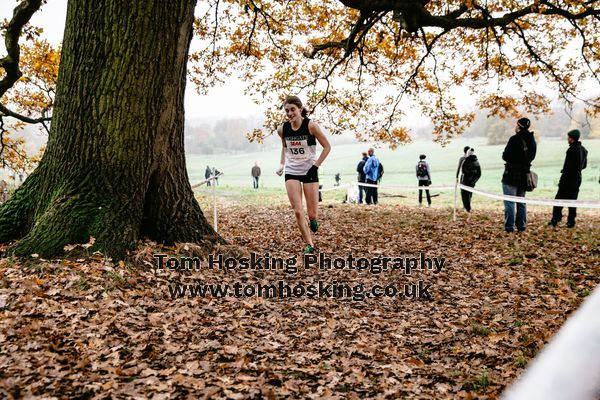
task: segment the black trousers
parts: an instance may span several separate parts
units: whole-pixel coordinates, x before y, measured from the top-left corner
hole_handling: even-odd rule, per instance
[[[376,187],[366,187],[366,203],[369,204],[377,204],[378,202],[378,188]],[[366,183],[369,184],[377,184],[377,182],[372,180],[366,179]]]
[[[463,205],[466,211],[469,212],[471,211],[471,206],[472,192],[470,192],[466,190],[461,189],[461,197]]]
[[[573,187],[563,187],[559,186],[555,199],[572,200],[576,200],[578,196],[579,186]],[[562,218],[562,213],[563,207],[555,206],[553,208],[553,212],[552,219],[558,223]],[[574,225],[576,216],[576,207],[569,207],[567,222]]]
[[[423,186],[427,187],[429,186],[429,182],[424,180],[419,180],[418,182],[418,186]],[[430,193],[428,189],[425,190],[428,204],[431,205],[431,200]],[[420,189],[419,192],[419,204],[423,203],[422,202],[422,194],[423,190]]]

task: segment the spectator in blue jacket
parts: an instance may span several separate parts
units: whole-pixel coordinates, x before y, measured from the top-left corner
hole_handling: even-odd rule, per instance
[[[368,153],[369,157],[364,166],[363,171],[366,176],[366,183],[368,184],[377,185],[377,181],[379,169],[379,159],[375,156],[373,148],[369,148]],[[377,186],[371,187],[370,186],[366,188],[366,204],[377,204],[378,200]]]

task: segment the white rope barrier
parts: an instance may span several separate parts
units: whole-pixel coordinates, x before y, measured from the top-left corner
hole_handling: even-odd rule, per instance
[[[550,199],[530,199],[522,197],[507,195],[500,195],[476,189],[472,187],[460,184],[457,186],[461,189],[487,197],[499,200],[529,204],[549,206],[569,207],[586,208],[600,208],[600,202],[595,202],[587,200],[572,200]]]
[[[215,231],[215,234],[219,233],[218,232],[218,219],[217,202],[216,193],[217,179],[220,174],[216,175],[216,168],[213,167],[211,177],[213,180],[212,184],[213,204],[213,227]]]
[[[338,190],[343,189],[347,189],[352,185],[348,184],[344,184],[346,185],[343,185],[335,187],[323,189],[319,189],[320,192],[325,192]]]
[[[417,186],[395,185],[391,185],[371,184],[356,182],[355,184],[358,186],[384,188],[400,189],[409,191],[416,190],[453,190],[455,186],[451,185],[445,185]]]
[[[356,186],[373,187],[381,189],[398,189],[406,191],[423,190],[438,190],[440,191],[453,190],[457,188],[477,194],[486,197],[502,201],[506,201],[536,205],[585,208],[600,209],[600,202],[585,200],[544,199],[534,199],[516,196],[492,193],[461,184],[456,185],[442,185],[420,186],[381,184],[373,184],[354,182],[352,183],[324,189],[320,189],[320,192],[325,192],[346,189]],[[221,171],[220,173],[196,184],[192,185],[192,189],[196,188],[205,184],[209,181],[214,180],[224,175]]]
[[[191,186],[192,189],[194,189],[200,186],[207,184],[209,181],[217,179],[223,175],[225,174],[223,172],[219,172],[219,174],[210,177],[206,179],[205,180]]]
[[[349,185],[347,198],[348,202],[357,202],[358,196],[359,186],[366,187],[374,187],[380,189],[398,189],[404,191],[427,190],[437,190],[441,191],[450,190],[454,190],[455,186],[446,185],[428,186],[414,186],[400,185],[384,184],[386,185],[378,184],[371,184],[358,182],[354,182]],[[436,194],[432,196],[439,196]]]
[[[573,399],[582,400],[595,400],[600,398],[600,287],[597,287],[576,312],[570,317],[557,334],[544,348],[525,372],[512,387],[506,390],[501,399],[508,400],[569,400]]]
[[[212,180],[213,181],[212,186],[213,208],[213,228],[215,231],[215,233],[218,233],[218,213],[217,209],[216,186],[216,180],[224,174],[222,171],[217,174],[214,173],[214,167],[213,172],[211,176],[203,181],[191,186],[192,189],[196,188],[203,185]]]

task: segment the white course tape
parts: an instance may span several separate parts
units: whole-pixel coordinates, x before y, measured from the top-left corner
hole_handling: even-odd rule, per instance
[[[522,197],[507,195],[500,195],[483,191],[475,188],[459,184],[459,188],[467,191],[498,200],[522,203],[529,204],[549,206],[571,207],[584,208],[600,208],[600,202],[594,202],[587,200],[572,200],[550,199],[527,199]]]
[[[194,189],[198,187],[207,183],[208,181],[213,180],[220,177],[225,174],[222,172],[218,172],[220,173],[215,176],[212,176],[205,180],[191,186],[192,189]]]
[[[458,184],[458,188],[480,195],[490,198],[499,200],[536,205],[568,207],[587,208],[596,208],[600,209],[600,202],[595,202],[587,200],[573,200],[551,199],[530,199],[516,196],[495,194],[468,186]],[[410,186],[400,185],[381,185],[353,182],[353,183],[325,189],[320,189],[320,192],[324,192],[345,189],[356,186],[398,189],[407,191],[420,190],[455,190],[455,185]],[[211,177],[192,186],[193,189],[205,184],[209,181],[224,175],[221,171],[217,176]]]
[[[325,189],[321,189],[318,191],[323,192],[338,190],[343,189],[347,189],[351,186],[348,184],[344,185],[343,185],[335,187]]]
[[[600,311],[600,287],[597,287],[592,294],[566,322],[555,337],[542,350],[522,376],[503,394],[502,399],[507,400],[569,400],[573,399],[582,400],[594,400],[600,398]]]
[[[416,186],[394,185],[379,185],[363,183],[358,183],[357,181],[356,185],[359,186],[369,187],[386,188],[401,189],[409,191],[416,190],[454,190],[455,186],[445,185],[441,185],[435,186],[437,185],[425,186]]]

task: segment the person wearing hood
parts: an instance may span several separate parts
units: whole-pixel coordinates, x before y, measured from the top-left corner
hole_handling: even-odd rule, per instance
[[[559,182],[558,191],[555,198],[559,199],[576,200],[582,180],[582,176],[581,171],[587,167],[587,150],[584,148],[579,140],[580,136],[580,131],[576,129],[567,132],[567,139],[569,144]],[[555,227],[562,218],[562,211],[563,207],[554,206],[552,218],[548,224]],[[568,207],[567,228],[574,228],[576,215],[576,207]]]
[[[481,169],[477,157],[474,153],[474,149],[470,148],[467,152],[466,156],[462,164],[461,184],[470,187],[475,187],[475,185],[481,176]],[[472,192],[462,189],[461,190],[461,196],[464,208],[467,212],[471,212],[471,204]]]
[[[510,196],[525,197],[527,182],[527,174],[530,170],[531,164],[536,155],[537,147],[534,135],[529,129],[531,123],[528,118],[520,118],[517,122],[514,135],[510,137],[501,158],[505,161],[505,169],[502,177],[503,193]],[[519,232],[525,231],[526,227],[526,203],[517,203],[516,208],[516,220],[515,217],[515,202],[509,201],[504,201],[505,215],[504,230],[509,233],[514,231],[515,224]]]

